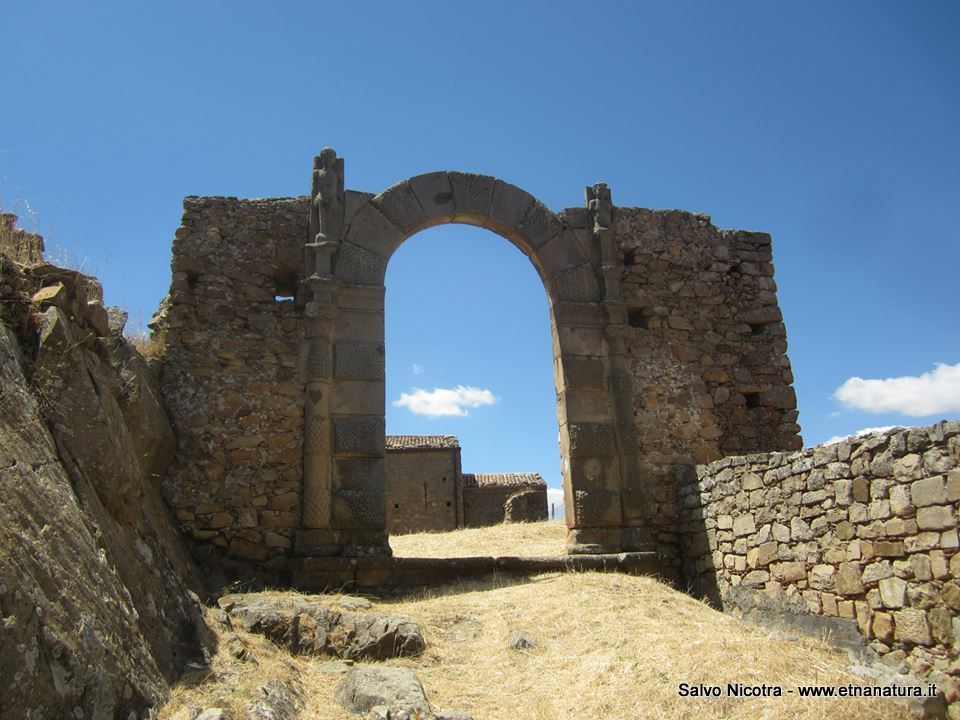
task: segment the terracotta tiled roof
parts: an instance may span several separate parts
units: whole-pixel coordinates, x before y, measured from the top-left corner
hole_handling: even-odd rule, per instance
[[[456,436],[387,435],[386,438],[386,448],[389,450],[412,450],[435,449],[452,449],[459,448],[459,442]]]
[[[546,487],[545,481],[539,473],[466,473],[462,475],[464,487],[490,487],[494,486],[503,487]]]

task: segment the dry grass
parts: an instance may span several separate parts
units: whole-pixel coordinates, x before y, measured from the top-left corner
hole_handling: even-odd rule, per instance
[[[691,718],[906,718],[906,711],[891,701],[852,699],[802,699],[795,694],[797,684],[843,685],[859,681],[845,672],[847,657],[812,639],[790,640],[720,613],[651,579],[613,574],[546,574],[518,584],[501,579],[449,587],[421,597],[375,602],[372,612],[407,614],[420,624],[429,645],[423,657],[392,662],[417,671],[435,708],[470,711],[478,720],[553,720],[557,718]],[[258,663],[236,661],[222,646],[206,684],[178,689],[159,717],[168,718],[185,703],[201,707],[221,706],[239,712],[253,687],[268,676],[299,676],[307,706],[302,718],[330,719],[352,717],[336,705],[333,692],[339,677],[323,659],[291,658],[261,639],[243,635]],[[795,691],[793,695],[742,699],[679,697],[677,688],[681,682],[726,686],[727,682],[774,685]],[[524,629],[539,639],[539,648],[521,652],[506,649],[504,640],[512,628]]]
[[[147,359],[158,358],[163,354],[163,343],[156,339],[150,331],[141,328],[124,334],[129,344],[142,356]]]
[[[533,523],[511,523],[482,528],[468,528],[450,532],[430,533],[418,533],[390,536],[390,544],[397,557],[432,557],[437,558],[483,556],[560,556],[566,554],[566,525],[560,521],[545,521]]]

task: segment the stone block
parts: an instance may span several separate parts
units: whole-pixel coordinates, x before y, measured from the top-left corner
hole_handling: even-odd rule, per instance
[[[567,268],[558,272],[553,275],[556,297],[560,302],[589,303],[598,302],[600,298],[599,285],[592,265],[586,263],[581,265]]]
[[[532,196],[514,185],[497,180],[495,184],[489,215],[486,226],[490,229],[506,237],[517,237],[517,229],[536,201]]]
[[[852,487],[852,480],[848,479],[840,479],[835,482],[834,487],[834,492],[835,502],[841,506],[848,506],[853,502]]]
[[[879,584],[880,595],[884,606],[888,608],[902,608],[906,603],[906,594],[907,584],[903,579],[896,577],[890,577],[881,580]]]
[[[860,563],[848,562],[840,563],[835,582],[836,591],[840,594],[846,596],[853,596],[860,595],[865,590],[861,580]]]
[[[922,479],[914,482],[910,485],[911,498],[914,506],[918,508],[936,505],[943,505],[948,502],[947,498],[945,482],[942,476],[937,476]]]
[[[778,523],[774,523],[772,527],[772,533],[773,537],[777,542],[784,543],[790,542],[791,536],[790,529],[788,526]]]
[[[423,211],[429,225],[451,220],[455,217],[456,211],[453,192],[447,172],[435,172],[412,178],[408,181]]]
[[[894,635],[896,640],[906,643],[925,645],[930,645],[932,641],[926,615],[923,610],[913,609],[905,609],[893,613],[895,626]]]
[[[405,181],[393,186],[380,195],[370,201],[393,225],[407,234],[413,233],[428,221],[410,185]]]
[[[954,642],[951,613],[946,609],[941,607],[937,607],[928,611],[927,618],[931,634],[933,638],[938,644],[947,645],[952,645]]]
[[[570,455],[584,457],[612,457],[616,455],[616,436],[613,424],[595,423],[586,423],[574,422],[567,425],[569,440]]]
[[[897,485],[890,488],[889,492],[890,508],[893,513],[899,516],[911,516],[915,513],[915,508],[911,498],[911,491],[909,486],[903,485]]]
[[[742,489],[750,491],[751,490],[763,489],[763,481],[756,473],[748,472],[742,476],[741,485]]]
[[[560,361],[565,385],[569,388],[607,390],[606,376],[601,358],[571,355],[562,355]]]
[[[456,210],[455,221],[476,225],[484,225],[488,219],[492,202],[495,183],[495,179],[487,176],[458,172],[448,172],[447,174],[454,197],[454,203]]]
[[[811,587],[815,589],[824,590],[833,589],[834,585],[835,569],[833,566],[824,564],[813,565],[808,575],[808,581]]]
[[[960,469],[954,469],[947,472],[946,489],[947,500],[950,502],[957,502],[960,498]]]
[[[753,568],[758,568],[765,567],[778,558],[778,545],[774,542],[767,542],[749,550],[746,557],[748,567]]]
[[[564,230],[556,235],[536,251],[535,255],[539,266],[545,275],[549,276],[567,269],[590,262],[590,255],[582,245],[574,232],[569,230]]]
[[[561,324],[557,326],[556,340],[559,344],[559,350],[565,355],[597,356],[604,353],[606,347],[604,333],[602,329],[594,327],[587,327]]]
[[[944,584],[941,590],[941,598],[945,604],[954,610],[960,612],[960,587],[954,582],[949,582]]]
[[[805,580],[807,576],[804,562],[790,561],[773,564],[770,568],[774,578],[782,582],[789,583],[794,583],[800,581]]]
[[[383,343],[371,342],[335,342],[334,347],[334,377],[340,380],[385,380],[385,351]]]
[[[381,458],[334,458],[335,487],[344,490],[358,490],[370,487],[382,487],[385,482],[385,461]]]
[[[743,537],[755,533],[756,531],[755,519],[751,512],[735,517],[733,524],[733,532],[735,537]]]
[[[580,390],[568,389],[558,394],[558,411],[560,424],[573,422],[578,423],[599,423],[606,424],[613,423],[615,419],[613,409],[610,405],[610,396],[608,392],[602,391]]]
[[[385,453],[385,429],[383,416],[367,415],[345,415],[333,417],[333,447],[335,455],[356,455],[378,457],[383,457]]]
[[[919,476],[921,469],[921,459],[919,455],[912,453],[904,456],[898,459],[893,462],[893,476],[902,482]]]
[[[928,581],[933,579],[933,575],[931,561],[927,555],[917,554],[910,557],[910,565],[915,578],[921,581]]]
[[[731,530],[733,527],[733,517],[730,515],[721,515],[717,517],[717,528],[721,530]]]
[[[518,231],[524,242],[531,248],[540,248],[565,228],[554,213],[539,201],[535,201],[520,224]]]
[[[389,258],[404,239],[404,233],[380,213],[378,209],[372,204],[366,204],[357,214],[353,220],[346,236],[345,240],[376,254],[384,258]]]
[[[875,637],[882,642],[889,644],[894,639],[894,622],[892,614],[883,612],[877,612],[873,614],[872,625],[872,630]]]
[[[929,557],[931,573],[934,578],[939,579],[944,579],[950,576],[949,566],[943,552],[939,550],[930,551]]]
[[[874,555],[878,557],[902,557],[905,553],[903,543],[899,541],[877,540],[873,545]]]
[[[346,283],[360,285],[383,286],[387,260],[386,258],[348,241],[343,241],[334,258],[334,271],[337,278]]]
[[[917,510],[917,521],[919,529],[924,530],[941,530],[957,526],[957,521],[952,507],[947,505],[922,507]]]

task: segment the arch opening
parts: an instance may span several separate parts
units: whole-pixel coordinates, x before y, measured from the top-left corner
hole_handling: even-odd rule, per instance
[[[523,491],[527,502],[513,511],[511,519],[543,520],[549,518],[548,486],[562,493],[556,398],[549,304],[537,274],[511,244],[479,228],[449,224],[415,232],[390,259],[386,277],[385,314],[386,382],[386,480],[387,530],[391,535],[422,531],[439,531],[504,522],[506,500]],[[393,545],[394,553],[403,554],[403,542]]]

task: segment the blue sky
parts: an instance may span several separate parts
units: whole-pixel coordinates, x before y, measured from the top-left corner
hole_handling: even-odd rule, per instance
[[[581,204],[584,185],[606,180],[618,205],[695,210],[710,213],[717,225],[772,232],[780,300],[786,321],[806,443],[874,426],[926,423],[960,414],[960,334],[956,315],[960,179],[960,5],[950,2],[610,2],[364,2],[18,3],[0,2],[4,109],[0,116],[0,205],[21,215],[21,225],[45,234],[52,256],[65,256],[102,278],[110,301],[146,321],[169,286],[169,247],[187,194],[280,196],[306,193],[312,155],[328,144],[346,158],[347,187],[374,192],[423,171],[454,169],[494,175],[519,185],[556,210]],[[418,234],[400,249],[388,268],[388,427],[391,432],[453,433],[462,436],[466,471],[540,471],[554,487],[560,484],[546,301],[533,268],[508,242],[481,230],[449,226]],[[450,389],[468,415],[431,418],[392,403],[415,390]],[[853,379],[905,378],[898,383],[848,383]]]

